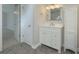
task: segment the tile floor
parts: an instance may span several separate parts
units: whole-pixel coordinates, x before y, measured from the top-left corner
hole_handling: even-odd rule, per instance
[[[21,44],[18,44],[4,50],[5,51],[0,52],[0,54],[58,54],[58,51],[54,49],[44,45],[40,45],[37,49],[32,49],[31,46],[27,45],[29,44],[23,43],[19,43]],[[74,54],[74,52],[73,52],[69,50],[68,50],[64,53],[62,49],[62,54]]]

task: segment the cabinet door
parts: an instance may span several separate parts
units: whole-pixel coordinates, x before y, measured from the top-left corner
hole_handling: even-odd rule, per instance
[[[65,35],[65,47],[66,49],[70,49],[74,51],[76,50],[77,46],[76,36],[74,32],[66,32]]]
[[[51,31],[50,28],[41,28],[40,31],[40,42],[46,45],[50,46],[51,35]]]
[[[65,42],[64,40],[65,45],[65,49],[70,49],[74,51],[77,49],[77,38],[76,34],[77,28],[77,18],[78,14],[77,16],[78,11],[77,13],[77,7],[74,5],[69,5],[65,7],[64,12],[64,19],[65,29],[64,27],[65,33]]]

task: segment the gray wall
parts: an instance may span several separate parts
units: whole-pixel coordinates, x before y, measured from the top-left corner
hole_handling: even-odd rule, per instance
[[[77,44],[78,50],[79,48],[79,6],[77,11],[78,11],[77,17],[78,15],[77,26],[77,40],[78,38]]]
[[[2,51],[2,5],[0,3],[0,51]]]

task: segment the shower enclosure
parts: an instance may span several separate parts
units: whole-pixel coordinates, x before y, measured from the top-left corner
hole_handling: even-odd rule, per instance
[[[20,42],[20,12],[21,8],[20,10],[20,5],[16,4],[3,4],[2,7],[2,35],[3,45],[3,49],[5,49],[17,44]]]

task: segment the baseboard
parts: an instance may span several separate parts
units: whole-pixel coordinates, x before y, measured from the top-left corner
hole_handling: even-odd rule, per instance
[[[34,49],[38,48],[37,47],[41,45],[41,43],[39,43],[36,45],[31,47]]]
[[[79,52],[79,48],[77,48],[77,52]]]
[[[35,49],[42,44],[40,43],[39,43],[35,45],[34,45],[27,41],[21,40],[21,42],[24,42],[31,46],[34,50]]]
[[[31,43],[27,41],[21,40],[21,42],[24,42],[31,46],[32,44]]]

